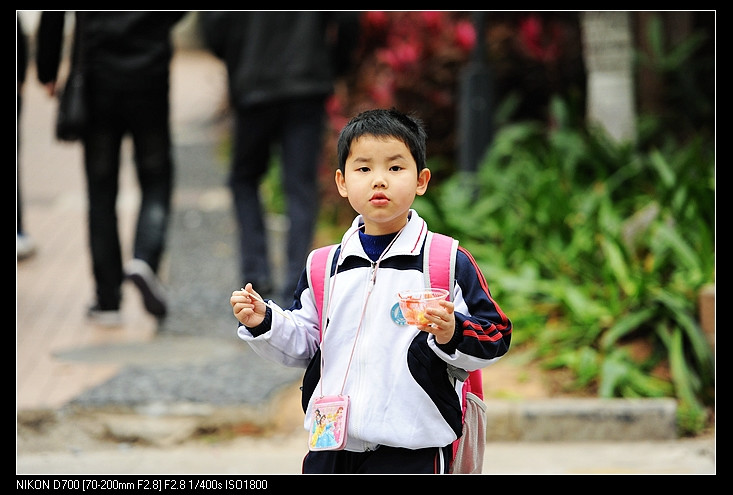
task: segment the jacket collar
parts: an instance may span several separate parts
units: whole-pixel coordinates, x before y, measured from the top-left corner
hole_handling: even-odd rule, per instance
[[[417,255],[420,253],[423,243],[428,231],[426,222],[422,219],[414,209],[411,209],[408,222],[404,229],[394,243],[385,257],[397,255]],[[342,248],[342,253],[341,258],[344,259],[349,256],[357,256],[363,258],[369,259],[363,249],[357,233],[358,228],[363,222],[361,215],[358,215],[344,235],[341,242]]]

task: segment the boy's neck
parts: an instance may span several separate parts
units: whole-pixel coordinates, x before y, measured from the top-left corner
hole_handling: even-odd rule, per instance
[[[361,232],[373,236],[392,235],[397,233],[405,227],[409,221],[410,215],[409,213],[401,220],[397,219],[388,223],[382,223],[364,222]]]
[[[397,232],[379,235],[372,235],[364,233],[360,231],[359,236],[363,248],[368,257],[373,261],[377,261],[387,247],[397,234]]]

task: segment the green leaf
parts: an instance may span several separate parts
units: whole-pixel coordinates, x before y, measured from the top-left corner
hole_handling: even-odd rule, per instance
[[[652,319],[658,310],[654,307],[647,307],[620,317],[613,326],[604,333],[601,342],[601,346],[604,351],[609,351],[616,345],[619,340],[629,333],[635,330]]]
[[[668,291],[661,290],[656,294],[655,299],[670,311],[672,317],[671,320],[683,330],[685,335],[691,346],[695,360],[698,365],[701,372],[712,375],[714,367],[714,357],[711,347],[698,322],[697,319],[691,317],[691,311],[687,306],[691,305],[687,300]]]
[[[655,235],[656,249],[660,249],[662,246],[670,248],[676,256],[675,261],[679,269],[688,270],[693,274],[696,274],[695,281],[699,281],[702,266],[700,254],[695,251],[685,240],[684,232],[666,223],[659,222],[655,230]]]
[[[665,188],[672,188],[676,182],[676,177],[669,164],[665,159],[663,155],[657,151],[653,151],[649,156],[650,162],[654,167],[660,179],[661,183]]]
[[[607,237],[601,238],[601,246],[605,256],[606,261],[614,276],[615,282],[619,284],[627,296],[635,296],[638,291],[637,285],[631,277],[629,273],[628,267],[621,248],[618,244],[613,242]]]
[[[612,398],[616,396],[615,392],[625,380],[631,368],[628,363],[609,355],[603,362],[601,368],[600,380],[598,393],[601,398]]]

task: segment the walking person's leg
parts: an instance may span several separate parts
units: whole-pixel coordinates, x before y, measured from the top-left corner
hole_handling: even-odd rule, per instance
[[[101,324],[115,325],[120,323],[119,311],[121,300],[121,286],[123,279],[122,261],[116,207],[119,181],[120,151],[123,129],[119,119],[113,109],[114,96],[97,91],[90,97],[91,124],[83,140],[88,206],[88,218],[89,240],[93,274],[95,282],[96,300],[90,308],[87,316]]]
[[[258,108],[237,109],[233,137],[233,152],[229,180],[232,192],[238,228],[241,283],[252,282],[254,289],[264,297],[273,297],[274,282],[268,256],[265,214],[260,195],[260,185],[267,171],[270,159],[271,137],[277,117],[269,107],[256,107]]]
[[[282,180],[287,202],[287,215],[289,219],[289,227],[287,245],[287,264],[285,272],[285,284],[282,290],[283,301],[287,305],[292,299],[294,291],[312,246],[320,202],[318,175],[319,166],[323,144],[325,110],[323,98],[318,97],[292,102],[288,104],[283,124],[282,139]]]
[[[167,303],[165,290],[158,277],[161,260],[164,252],[171,212],[171,204],[174,178],[174,174],[169,123],[169,104],[167,91],[133,95],[127,102],[126,113],[134,143],[134,159],[141,192],[141,200],[136,229],[133,252],[133,258],[125,267],[126,274],[136,285],[141,292],[146,310],[155,316],[162,317],[167,313]]]
[[[21,144],[20,138],[21,130],[21,112],[22,96],[18,93],[17,102],[17,119],[16,134],[17,138],[16,145],[16,183],[17,189],[16,196],[17,202],[16,211],[17,215],[16,232],[17,236],[16,249],[17,260],[20,261],[28,258],[34,255],[36,250],[35,244],[29,235],[24,230],[22,210],[23,210],[23,203],[21,195],[21,188],[20,164],[21,160],[20,156]]]

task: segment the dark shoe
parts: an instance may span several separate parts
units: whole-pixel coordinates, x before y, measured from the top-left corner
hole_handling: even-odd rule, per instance
[[[159,317],[165,316],[167,311],[166,296],[165,289],[152,269],[145,261],[138,259],[133,259],[127,265],[125,269],[126,277],[132,281],[140,291],[142,295],[144,305],[147,311],[153,315]]]
[[[36,246],[33,240],[29,236],[22,234],[17,234],[16,252],[18,261],[27,259],[33,256],[36,252]]]
[[[87,312],[87,318],[92,322],[101,326],[112,327],[120,326],[123,323],[119,309],[103,309],[96,303],[90,307]]]

